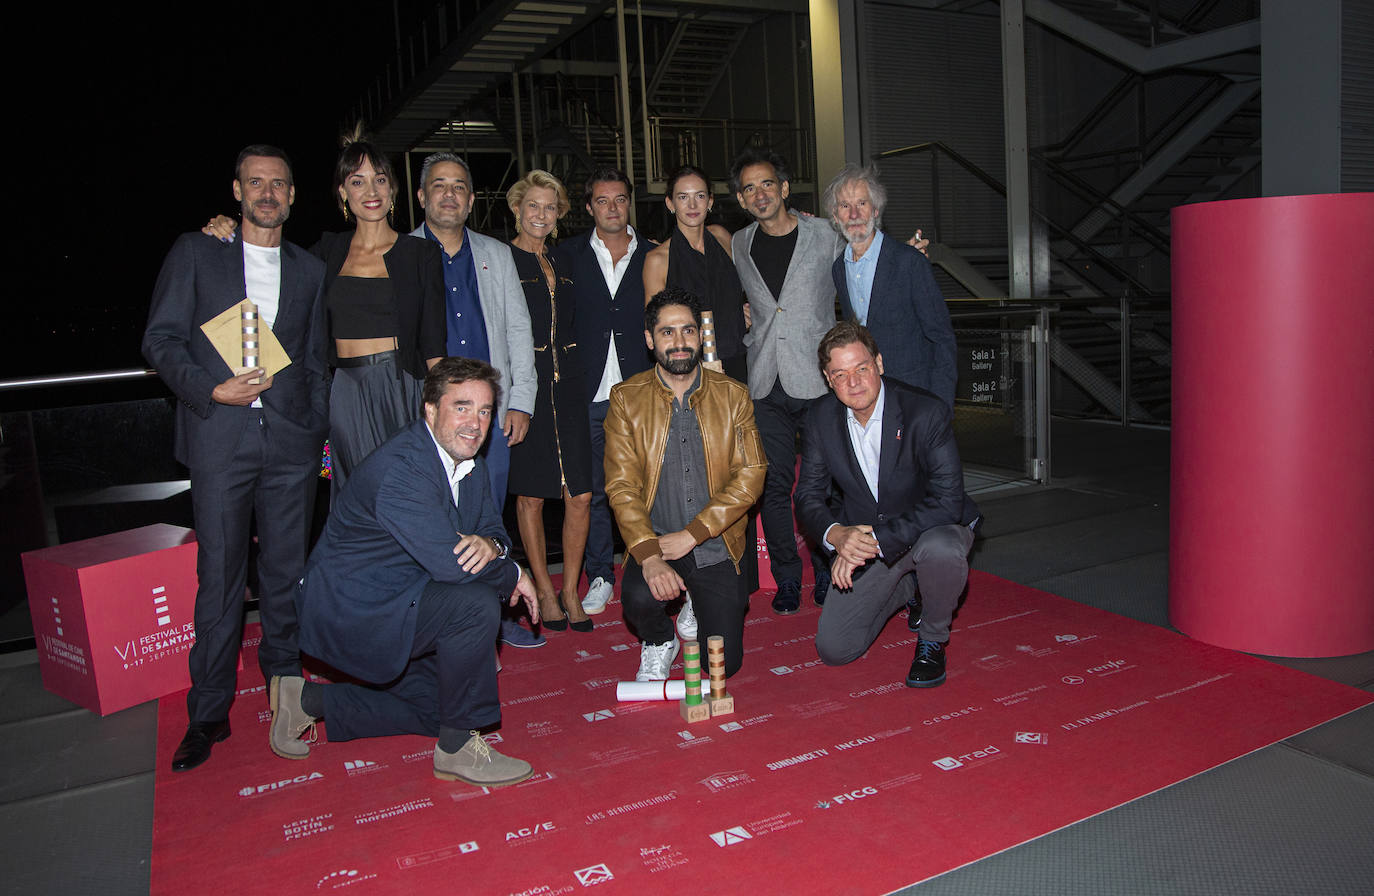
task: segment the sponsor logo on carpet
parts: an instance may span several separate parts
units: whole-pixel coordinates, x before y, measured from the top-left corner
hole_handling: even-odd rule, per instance
[[[1031,695],[1048,690],[1047,686],[1042,684],[1031,688],[1021,690],[1008,695],[1001,696],[993,698],[993,702],[997,703],[1005,707],[1028,701]]]
[[[1233,673],[1227,672],[1204,679],[1200,680],[1188,685],[1159,695],[1155,695],[1154,699],[1159,700],[1179,695],[1223,680],[1231,677]]]
[[[333,813],[325,813],[293,821],[282,824],[284,841],[295,841],[326,833],[334,830]]]
[[[434,753],[432,749],[426,749],[402,754],[401,759],[404,763],[408,764],[420,761],[432,760]]]
[[[557,829],[554,821],[542,821],[533,825],[506,832],[505,837],[506,843],[519,842],[532,842]]]
[[[721,847],[726,847],[752,839],[752,835],[742,826],[738,826],[713,833],[709,835],[711,840]]]
[[[1000,654],[991,654],[977,658],[972,662],[975,666],[984,671],[995,671],[1004,668],[1013,664],[1014,660],[1008,657],[1001,656]]]
[[[570,883],[553,888],[546,884],[542,884],[516,892],[512,891],[508,896],[564,896],[575,892],[575,888]]]
[[[590,692],[600,688],[618,683],[619,679],[615,677],[606,677],[593,679],[582,682],[583,686],[587,688]]]
[[[698,782],[713,793],[718,793],[753,783],[754,779],[747,772],[740,770],[716,773]]]
[[[907,689],[904,683],[900,682],[896,682],[854,692],[850,692],[848,696],[853,699],[905,691]]]
[[[1044,732],[1031,732],[1017,731],[1014,736],[1014,741],[1019,744],[1048,745],[1048,735]]]
[[[615,718],[615,713],[609,709],[602,709],[591,712],[582,714],[584,719],[588,722],[595,722]]]
[[[955,720],[983,710],[983,706],[970,706],[923,720],[922,726],[932,726],[941,724]]]
[[[681,851],[667,844],[640,848],[640,857],[645,868],[651,873],[658,873],[687,863],[688,859]]]
[[[822,799],[817,802],[816,808],[827,809],[866,798],[878,794],[878,789],[872,786],[865,786],[854,790],[833,796],[827,799]]]
[[[898,641],[886,643],[882,645],[882,649],[893,649],[909,647],[918,643],[920,637],[913,635],[913,636],[898,640]]]
[[[1123,659],[1115,659],[1099,665],[1091,667],[1086,670],[1087,674],[1096,677],[1101,677],[1136,668],[1136,664],[1130,663]]]
[[[783,675],[790,674],[797,671],[820,665],[824,662],[818,658],[810,661],[795,664],[771,667],[770,671],[776,675]]]
[[[246,786],[238,790],[239,797],[251,798],[314,782],[323,779],[324,775],[317,771],[271,782],[252,786]]]
[[[358,884],[378,877],[375,873],[364,873],[356,869],[341,869],[327,874],[318,881],[316,885],[317,890],[337,889]]]
[[[526,731],[527,735],[533,738],[537,738],[553,736],[562,733],[562,728],[553,721],[542,720],[540,721],[530,721],[526,723]]]
[[[585,817],[588,824],[599,821],[632,813],[646,808],[650,808],[672,802],[678,798],[677,790],[660,794],[616,806],[605,810],[590,813]]]
[[[386,764],[368,760],[345,760],[343,764],[347,775],[350,777],[355,777],[377,772],[387,768]]]
[[[588,887],[608,882],[614,880],[614,876],[606,864],[603,863],[576,870],[574,872],[577,882],[584,887]]]
[[[563,689],[559,689],[555,691],[546,692],[509,700],[502,700],[502,705],[514,705],[533,702],[552,698],[562,696],[567,692]]]
[[[1030,656],[1039,657],[1047,656],[1058,652],[1053,648],[1047,647],[1037,648],[1031,645],[1020,644],[1015,647],[1017,652],[1026,654]]]
[[[236,696],[244,696],[266,692],[267,686],[264,684],[258,686],[239,689],[236,692]]]
[[[395,857],[398,867],[404,870],[414,868],[474,852],[479,850],[478,842],[474,840]]]
[[[744,719],[734,720],[719,725],[720,729],[725,732],[735,731],[767,723],[774,718],[774,714],[768,713]]]
[[[773,642],[773,647],[783,647],[798,643],[810,642],[814,640],[815,635],[806,635],[808,636],[799,637],[777,641]]]
[[[1000,749],[994,745],[989,745],[980,749],[956,756],[947,756],[933,761],[934,765],[942,770],[949,771],[964,767],[972,767],[1005,757]]]
[[[242,647],[247,648],[256,648],[261,644],[262,640],[261,634],[256,634],[242,640]]]
[[[767,763],[767,767],[770,771],[774,771],[808,762],[828,756],[829,752],[823,748]]]
[[[576,652],[575,661],[580,663],[602,658],[604,656],[599,653],[592,653],[584,649],[578,649]]]
[[[1085,679],[1080,676],[1074,675],[1066,675],[1061,678],[1061,682],[1067,685],[1079,685],[1084,683]]]
[[[429,808],[433,808],[435,804],[431,798],[425,797],[392,805],[355,816],[354,823],[359,826],[386,820]]]
[[[1135,709],[1149,704],[1150,700],[1142,700],[1134,703],[1114,708],[1110,708],[1078,718],[1072,721],[1060,724],[1062,729],[1068,731],[1092,725],[1105,720],[1111,719]]]
[[[636,644],[620,644],[612,645],[611,650],[614,652],[623,652],[636,648],[640,645]]]
[[[867,745],[883,739],[906,734],[912,730],[911,725],[898,729],[888,729],[861,736],[848,741],[835,744],[834,749],[839,752]]]
[[[713,742],[712,738],[707,735],[699,735],[687,729],[683,729],[678,732],[678,736],[681,741],[675,745],[680,749],[702,746]]]

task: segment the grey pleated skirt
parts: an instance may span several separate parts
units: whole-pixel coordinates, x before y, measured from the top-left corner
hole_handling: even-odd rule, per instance
[[[350,473],[374,450],[402,428],[420,416],[423,384],[407,372],[396,368],[396,352],[390,351],[360,357],[338,359],[330,395],[330,443],[333,467],[331,494],[336,497],[340,494]]]

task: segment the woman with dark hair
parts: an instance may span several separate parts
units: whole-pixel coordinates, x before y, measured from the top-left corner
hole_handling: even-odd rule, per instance
[[[557,234],[557,222],[571,208],[564,185],[548,172],[533,169],[506,192],[518,233],[510,246],[530,314],[538,387],[534,413],[525,439],[511,448],[509,491],[515,495],[518,526],[538,598],[542,625],[551,631],[592,631],[593,622],[583,609],[578,593],[588,529],[592,481],[590,429],[584,394],[583,372],[572,335],[574,308],[569,280],[560,271],[545,245],[548,238]],[[543,519],[544,500],[561,498],[565,504],[562,530],[563,584],[556,596],[548,570]]]
[[[323,288],[330,339],[330,362],[334,370],[330,399],[330,446],[333,494],[338,495],[351,471],[379,445],[421,413],[421,386],[427,369],[444,356],[446,327],[442,263],[437,244],[397,232],[390,223],[398,183],[388,158],[358,130],[346,138],[332,179],[343,220],[355,222],[352,232],[324,233],[311,251],[327,264]],[[233,237],[233,221],[220,215],[204,231],[222,239]]]
[[[646,256],[643,274],[646,303],[667,286],[679,287],[697,296],[704,311],[711,312],[714,323],[717,351],[724,373],[747,384],[747,368],[744,336],[749,324],[747,302],[732,259],[730,234],[721,225],[707,224],[707,216],[713,205],[712,185],[706,172],[694,166],[683,166],[675,171],[668,180],[665,202],[676,221],[669,238]]]

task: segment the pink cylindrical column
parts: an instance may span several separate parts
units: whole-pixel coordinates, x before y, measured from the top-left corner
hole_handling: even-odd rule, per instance
[[[1183,206],[1172,211],[1173,336],[1169,619],[1177,629],[1202,641],[1247,652],[1292,657],[1338,656],[1374,650],[1374,193],[1248,199]]]

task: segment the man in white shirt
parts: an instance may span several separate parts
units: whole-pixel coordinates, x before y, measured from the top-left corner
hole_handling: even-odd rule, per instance
[[[582,607],[591,615],[604,611],[615,583],[612,520],[605,493],[604,454],[604,425],[612,386],[652,366],[652,359],[643,340],[643,263],[654,243],[640,237],[629,223],[633,189],[627,175],[615,168],[600,168],[591,175],[584,190],[584,203],[596,226],[589,233],[566,240],[555,249],[573,282],[575,336],[584,368],[593,452],[593,486],[590,525],[585,561],[590,586]]]

